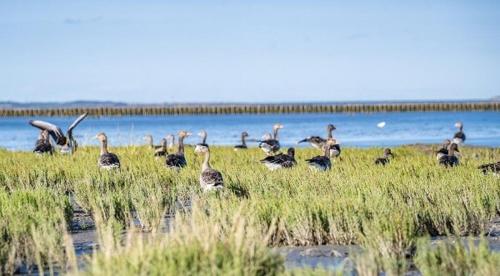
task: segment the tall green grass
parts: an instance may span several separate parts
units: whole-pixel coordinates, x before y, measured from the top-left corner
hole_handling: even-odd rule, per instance
[[[373,159],[380,154],[381,149],[344,149],[342,161],[335,161],[331,172],[312,172],[301,160],[320,154],[315,149],[298,149],[297,154],[298,166],[290,170],[270,172],[257,161],[263,157],[258,149],[236,152],[226,147],[212,147],[212,166],[223,173],[226,187],[220,194],[203,194],[198,183],[201,159],[187,149],[188,167],[178,172],[166,169],[161,160],[155,160],[148,147],[123,147],[111,149],[121,158],[122,170],[104,171],[97,168],[98,148],[83,147],[73,156],[36,156],[31,153],[0,151],[0,196],[3,215],[0,222],[5,246],[0,248],[0,257],[10,261],[8,271],[21,261],[41,265],[55,263],[57,267],[76,273],[73,257],[68,255],[67,221],[72,217],[67,203],[69,195],[94,218],[99,238],[100,252],[89,260],[90,266],[86,272],[93,274],[107,274],[123,272],[119,266],[152,272],[189,273],[189,267],[200,273],[215,274],[258,274],[262,272],[282,273],[282,264],[277,256],[270,255],[265,247],[287,245],[360,244],[368,253],[358,260],[360,270],[382,270],[400,274],[409,268],[408,256],[415,256],[419,238],[431,235],[467,236],[484,234],[486,224],[500,212],[500,180],[493,176],[485,176],[476,168],[479,164],[500,159],[500,149],[462,148],[462,166],[450,169],[439,167],[430,149],[411,147],[395,148],[396,158],[386,167],[373,166]],[[52,232],[56,242],[25,247],[14,241],[19,233],[30,227],[36,232]],[[177,214],[173,229],[168,235],[163,234],[165,212]],[[12,247],[18,252],[27,249],[38,253],[40,258],[30,259],[24,254],[11,255]],[[13,194],[26,199],[15,207]],[[30,223],[28,217],[37,213],[37,223]],[[28,239],[40,241],[45,238],[28,234]],[[147,233],[148,238],[132,236],[135,232]],[[30,203],[40,207],[39,213],[30,210]],[[34,193],[40,201],[28,200]],[[169,267],[176,263],[178,270]],[[205,257],[215,262],[204,262]],[[54,251],[58,257],[49,257]]]

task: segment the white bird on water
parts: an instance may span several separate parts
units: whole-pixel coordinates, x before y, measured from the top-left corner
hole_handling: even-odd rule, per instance
[[[380,122],[377,124],[378,129],[379,128],[384,128],[386,124],[386,122],[384,121]]]

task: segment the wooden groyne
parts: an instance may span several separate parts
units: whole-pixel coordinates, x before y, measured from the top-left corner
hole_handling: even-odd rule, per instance
[[[227,104],[194,105],[196,104],[184,105],[152,106],[143,105],[139,106],[113,107],[52,108],[0,108],[0,117],[15,116],[74,116],[87,112],[92,116],[116,116],[147,115],[192,115],[215,114],[256,114],[279,113],[351,113],[363,112],[365,113],[380,112],[405,112],[454,111],[500,111],[500,102],[495,102],[459,102],[445,103],[441,102],[435,103],[382,103],[344,104],[237,104],[233,105]]]

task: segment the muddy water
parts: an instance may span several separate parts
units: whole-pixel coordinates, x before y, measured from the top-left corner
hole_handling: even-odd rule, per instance
[[[344,271],[352,271],[352,255],[362,253],[362,248],[356,245],[344,246],[337,246],[323,245],[321,246],[284,247],[272,248],[272,251],[281,255],[285,260],[285,265],[286,269],[305,268],[320,268],[330,270],[335,270],[344,269]],[[70,233],[73,239],[73,243],[81,266],[84,267],[84,258],[96,250],[98,250],[97,233],[93,227],[93,223],[88,215],[76,212],[73,226],[80,229]],[[496,252],[500,252],[500,217],[496,217],[488,227],[487,235],[485,237],[488,242],[490,250]],[[173,218],[172,216],[165,217],[165,224],[162,228],[162,232],[168,232],[169,226]],[[449,241],[448,237],[435,237],[430,240],[434,244]],[[479,243],[480,238],[474,238],[474,243]],[[464,244],[467,244],[468,238],[463,238]],[[137,226],[141,225],[137,222]]]

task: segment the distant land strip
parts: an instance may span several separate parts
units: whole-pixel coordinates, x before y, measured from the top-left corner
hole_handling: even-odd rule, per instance
[[[367,103],[327,104],[314,103],[302,104],[203,104],[176,105],[160,106],[156,105],[120,106],[69,107],[47,108],[0,108],[0,117],[17,116],[75,116],[87,112],[92,116],[109,116],[174,115],[192,115],[215,114],[249,114],[290,113],[356,113],[360,112],[364,113],[381,112],[418,112],[441,111],[500,111],[500,102],[494,101],[487,101],[483,102],[431,102],[427,103],[423,102],[415,103]]]

